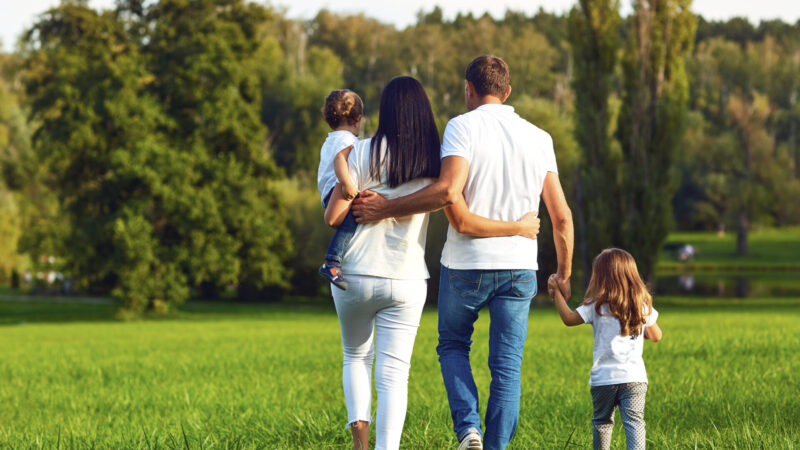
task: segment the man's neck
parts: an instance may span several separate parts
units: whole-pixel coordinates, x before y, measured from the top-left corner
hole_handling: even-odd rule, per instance
[[[488,104],[503,104],[503,101],[497,97],[491,95],[487,95],[479,99],[478,104],[480,106]]]
[[[503,101],[499,98],[495,96],[490,95],[486,95],[477,99],[473,109],[476,109],[481,106],[486,105],[502,105]]]

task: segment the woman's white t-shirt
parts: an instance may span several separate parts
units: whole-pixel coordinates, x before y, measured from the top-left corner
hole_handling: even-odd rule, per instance
[[[601,314],[597,314],[594,304],[583,304],[576,309],[586,324],[591,324],[593,328],[594,339],[593,356],[593,363],[590,374],[590,386],[600,386],[648,381],[643,358],[644,326],[638,335],[622,336],[619,320],[610,313],[606,305],[601,306]],[[654,307],[646,318],[645,328],[655,324],[659,314]]]
[[[342,260],[342,271],[346,274],[366,275],[394,279],[428,279],[429,275],[424,258],[428,219],[428,212],[401,217],[390,218],[368,224],[359,225]],[[348,160],[350,176],[360,191],[371,190],[389,199],[408,195],[434,182],[432,178],[418,178],[392,188],[388,186],[386,171],[382,169],[380,181],[370,176],[370,159],[372,138],[356,142]],[[381,146],[381,155],[385,153],[385,140]]]

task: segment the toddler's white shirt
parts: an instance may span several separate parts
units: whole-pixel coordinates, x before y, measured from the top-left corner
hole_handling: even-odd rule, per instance
[[[329,133],[327,138],[323,144],[320,151],[320,162],[318,170],[318,188],[323,205],[325,198],[338,181],[335,174],[333,161],[338,152],[351,145],[355,144],[359,138],[349,131],[341,130],[335,131]]]
[[[643,358],[644,326],[638,335],[624,336],[620,335],[621,329],[619,321],[616,317],[610,314],[606,305],[601,306],[601,316],[595,312],[595,305],[580,305],[576,310],[587,324],[591,324],[593,328],[594,339],[593,356],[593,363],[590,374],[590,386],[599,386],[648,381]],[[646,317],[645,327],[655,324],[659,313],[653,308],[651,314]]]

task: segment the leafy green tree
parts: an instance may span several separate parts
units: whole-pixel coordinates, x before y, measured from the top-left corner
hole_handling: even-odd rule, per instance
[[[744,17],[734,17],[726,21],[707,21],[700,16],[697,26],[696,41],[699,42],[715,37],[738,43],[742,47],[748,42],[756,40],[759,34],[755,27]]]
[[[365,102],[366,111],[377,111],[383,86],[393,77],[402,74],[402,61],[397,58],[398,32],[394,27],[363,15],[339,16],[323,8],[309,24],[308,43],[313,46],[329,48],[343,63],[344,87],[353,90],[359,94]]]
[[[692,77],[692,101],[694,109],[703,116],[702,124],[697,118],[687,134],[681,164],[684,175],[680,196],[684,218],[694,214],[701,222],[733,225],[737,232],[737,252],[748,252],[747,233],[753,223],[790,223],[797,214],[796,202],[788,201],[789,193],[797,192],[798,187],[794,173],[791,126],[785,122],[790,116],[793,75],[788,72],[783,48],[769,35],[760,42],[752,42],[743,47],[736,43],[715,38],[700,43],[689,66]],[[778,142],[781,135],[786,139],[782,146]]]
[[[29,130],[20,96],[16,89],[18,58],[14,55],[0,54],[0,170],[2,174],[0,178],[0,234],[3,238],[0,242],[0,279],[5,281],[8,274],[17,269],[21,269],[27,262],[19,250],[19,240],[26,225],[27,202],[22,190],[26,187],[27,172],[33,169]]]
[[[618,121],[617,135],[622,151],[621,215],[616,218],[620,231],[615,241],[636,256],[643,275],[652,276],[658,252],[672,224],[671,201],[676,188],[673,177],[674,154],[682,138],[688,106],[688,80],[685,70],[685,60],[694,42],[696,19],[690,9],[691,0],[635,0],[630,32],[622,63],[624,78],[621,109]]]
[[[59,214],[66,219],[67,226],[52,238],[58,241],[53,247],[65,261],[65,270],[75,279],[77,286],[99,292],[114,290],[130,308],[141,308],[154,301],[179,302],[187,296],[186,288],[159,269],[170,265],[152,251],[153,241],[147,222],[141,216],[149,207],[149,191],[159,180],[161,170],[168,158],[156,159],[164,148],[156,130],[165,120],[154,100],[142,93],[148,79],[137,48],[129,44],[124,29],[111,12],[99,13],[81,4],[66,3],[47,12],[28,34],[29,56],[27,60],[26,85],[36,126],[33,141],[38,161],[46,170],[45,181],[58,198]],[[129,222],[138,223],[139,240],[136,248],[120,249],[120,241],[132,241],[126,232]],[[31,229],[34,237],[47,231],[47,227]]]
[[[619,5],[616,0],[582,0],[569,14],[569,36],[573,54],[574,74],[572,85],[575,97],[575,138],[581,150],[581,156],[576,164],[575,199],[578,249],[582,264],[583,282],[587,286],[591,270],[591,262],[596,254],[614,240],[614,226],[620,215],[618,167],[620,163],[620,155],[611,135],[612,111],[609,100],[613,94],[618,50],[620,43],[618,32],[620,22]]]
[[[345,88],[342,76],[343,63],[331,49],[308,44],[308,35],[301,23],[294,22],[277,15],[273,14],[261,27],[259,39],[261,43],[256,56],[262,103],[261,108],[261,121],[269,129],[267,144],[275,161],[290,176],[301,176],[311,187],[319,162],[319,148],[330,130],[321,113],[325,98],[331,90]]]
[[[755,93],[750,100],[737,92],[729,98],[728,110],[735,128],[735,132],[738,142],[738,162],[730,187],[739,194],[733,197],[735,203],[732,208],[736,211],[737,243],[737,252],[742,255],[749,253],[748,234],[751,218],[758,214],[766,203],[768,192],[766,188],[770,174],[775,172],[769,169],[773,162],[774,139],[767,132],[765,124],[770,112],[765,96]]]
[[[254,57],[258,44],[254,33],[265,15],[263,8],[237,1],[164,1],[140,11],[123,9],[137,3],[123,4],[120,10],[99,13],[81,4],[65,4],[47,12],[29,34],[26,83],[36,124],[34,143],[39,162],[46,168],[48,185],[58,194],[60,212],[70,222],[63,236],[64,267],[81,288],[110,293],[124,301],[127,310],[163,312],[187,299],[195,288],[210,296],[230,284],[259,293],[269,286],[285,284],[286,271],[282,263],[291,249],[284,208],[269,180],[282,177],[265,148],[265,131],[259,116],[261,101]]]
[[[144,46],[153,78],[149,88],[170,119],[168,133],[171,152],[182,169],[173,191],[178,197],[168,197],[159,202],[158,216],[181,219],[165,223],[159,234],[181,245],[183,252],[178,260],[180,271],[187,277],[188,285],[201,287],[207,295],[215,295],[227,285],[239,285],[241,293],[252,295],[271,285],[285,285],[288,274],[282,263],[292,250],[283,204],[268,180],[283,176],[271,158],[265,144],[266,130],[261,121],[261,81],[259,77],[259,28],[267,18],[267,12],[263,7],[240,0],[163,0],[149,8],[146,14],[149,32]]]

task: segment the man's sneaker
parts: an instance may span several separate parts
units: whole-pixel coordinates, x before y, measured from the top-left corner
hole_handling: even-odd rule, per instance
[[[458,450],[482,450],[483,448],[480,434],[473,432],[469,432],[461,441]]]
[[[322,277],[326,279],[337,287],[343,290],[347,290],[348,285],[343,277],[340,266],[329,264],[327,261],[320,267],[319,272]]]

